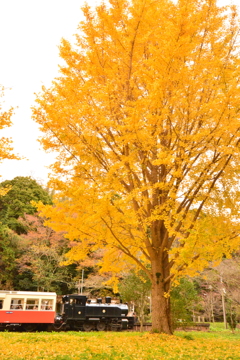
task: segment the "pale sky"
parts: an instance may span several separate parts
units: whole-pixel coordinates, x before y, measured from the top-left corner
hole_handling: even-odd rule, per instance
[[[31,108],[34,104],[35,97],[34,93],[40,92],[42,85],[50,86],[52,81],[58,74],[58,65],[61,61],[58,48],[62,37],[74,43],[74,35],[77,31],[78,23],[82,20],[81,7],[86,0],[0,0],[0,84],[6,88],[5,104],[6,108],[10,106],[16,107],[15,114],[12,119],[13,127],[1,131],[0,136],[11,136],[14,143],[14,152],[29,159],[20,161],[6,160],[0,165],[0,181],[12,179],[17,176],[30,176],[43,184],[47,184],[47,176],[49,171],[46,166],[50,165],[54,160],[53,154],[46,154],[36,140],[41,134],[36,123],[31,119]],[[240,0],[219,0],[220,5],[233,3],[240,6]],[[88,3],[96,4],[99,0],[88,0]]]
[[[58,65],[61,61],[58,48],[62,37],[74,43],[74,35],[77,31],[78,23],[83,19],[80,7],[84,4],[85,0],[0,0],[0,84],[6,88],[4,100],[6,109],[11,106],[16,107],[15,114],[12,118],[13,126],[5,130],[1,130],[0,136],[9,136],[13,139],[14,152],[29,159],[20,161],[6,160],[0,165],[1,181],[11,179],[17,176],[30,176],[39,181],[46,183],[49,170],[45,167],[54,161],[53,155],[44,153],[36,139],[42,134],[38,131],[38,126],[31,118],[31,108],[34,104],[35,97],[34,93],[40,92],[42,85],[50,86],[51,82],[58,74]],[[92,0],[87,3],[95,4],[97,0]]]

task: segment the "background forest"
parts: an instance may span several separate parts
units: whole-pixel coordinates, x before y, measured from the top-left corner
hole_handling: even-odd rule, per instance
[[[17,177],[10,181],[5,181],[0,184],[0,189],[9,188],[9,192],[0,198],[0,290],[4,290],[55,291],[60,295],[66,293],[73,293],[81,290],[89,296],[94,297],[110,295],[118,299],[128,302],[141,323],[151,320],[151,283],[143,272],[123,271],[120,277],[119,292],[115,294],[111,286],[106,285],[112,273],[99,273],[98,262],[102,260],[103,253],[102,249],[90,254],[86,260],[67,265],[64,256],[74,245],[65,238],[63,232],[57,232],[44,225],[44,219],[38,215],[32,201],[41,201],[45,204],[52,204],[52,195],[49,189],[45,189],[30,177]],[[237,252],[232,259],[224,259],[218,267],[210,267],[196,277],[191,279],[187,277],[183,278],[172,288],[171,295],[172,317],[174,321],[207,321],[212,322],[224,320],[223,310],[225,305],[226,319],[229,323],[234,316],[238,321],[240,314],[240,257]]]
[[[68,249],[68,244],[62,233],[54,231],[43,225],[44,220],[38,216],[36,209],[31,203],[31,201],[41,201],[45,204],[52,204],[51,196],[48,191],[43,189],[37,182],[29,177],[17,177],[10,181],[5,181],[0,184],[2,188],[10,187],[8,193],[0,198],[0,262],[0,289],[8,289],[48,291],[56,291],[61,294],[74,286],[73,278],[77,276],[76,266],[61,267],[60,264],[63,259],[63,255]]]

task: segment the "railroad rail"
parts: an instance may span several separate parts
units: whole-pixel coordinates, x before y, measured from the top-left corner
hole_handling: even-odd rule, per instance
[[[175,330],[178,331],[209,331],[210,324],[208,323],[196,323],[192,324],[183,324],[178,326]],[[149,333],[152,329],[152,324],[150,323],[145,323],[144,322],[142,331],[149,331]],[[135,323],[132,329],[127,330],[129,331],[141,331],[141,327],[140,323]]]

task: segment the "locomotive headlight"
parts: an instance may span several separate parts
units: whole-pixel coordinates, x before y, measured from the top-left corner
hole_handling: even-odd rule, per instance
[[[104,313],[107,311],[104,309],[101,311]]]
[[[55,317],[55,322],[61,322],[62,320],[62,316],[59,314],[58,313]]]

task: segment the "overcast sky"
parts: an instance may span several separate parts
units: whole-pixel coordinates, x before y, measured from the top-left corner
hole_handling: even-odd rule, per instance
[[[46,183],[48,171],[46,165],[52,164],[54,157],[50,154],[46,154],[36,140],[41,134],[38,130],[38,126],[31,118],[31,107],[34,103],[35,97],[34,93],[38,93],[43,85],[50,86],[51,82],[58,74],[58,65],[61,61],[58,48],[62,37],[74,42],[74,35],[77,31],[78,24],[82,19],[81,7],[85,1],[81,0],[0,0],[0,47],[1,51],[0,62],[0,83],[6,88],[4,100],[6,108],[10,106],[16,107],[15,114],[12,118],[14,126],[1,132],[0,136],[12,136],[15,152],[29,159],[19,161],[7,160],[0,164],[1,181],[13,178],[17,176],[31,176],[37,180]],[[91,4],[95,4],[97,0],[90,0]]]
[[[35,94],[40,91],[42,85],[49,86],[51,82],[58,74],[58,65],[61,61],[58,54],[58,47],[62,37],[74,42],[73,34],[77,32],[78,23],[82,20],[81,7],[85,1],[81,0],[0,0],[0,84],[6,88],[5,107],[11,106],[16,107],[15,114],[12,119],[14,125],[10,128],[1,132],[0,136],[12,136],[15,152],[29,159],[19,161],[7,160],[0,164],[1,181],[11,179],[17,176],[30,176],[42,183],[46,184],[48,171],[46,166],[51,164],[54,159],[53,154],[46,154],[41,148],[36,139],[41,135],[36,124],[31,119],[31,108],[34,104]],[[231,4],[230,0],[220,0],[221,4]],[[240,0],[233,0],[232,3],[240,5]],[[97,0],[88,0],[88,3],[96,4]]]

